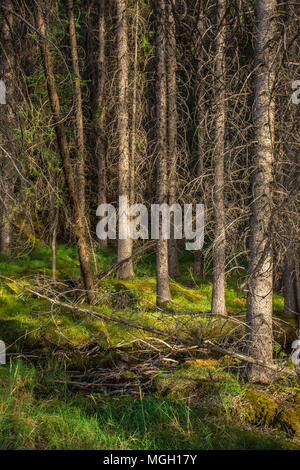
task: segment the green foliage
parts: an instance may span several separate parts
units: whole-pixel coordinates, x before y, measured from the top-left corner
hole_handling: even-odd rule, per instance
[[[223,416],[219,417],[199,405],[191,406],[181,400],[167,399],[157,396],[111,398],[102,394],[72,395],[60,384],[55,384],[55,380],[64,378],[64,371],[58,370],[49,377],[49,370],[43,375],[37,370],[19,361],[9,368],[0,367],[0,449],[157,449],[282,449],[291,448],[292,444],[278,437],[264,435],[244,430],[240,427],[226,421]]]

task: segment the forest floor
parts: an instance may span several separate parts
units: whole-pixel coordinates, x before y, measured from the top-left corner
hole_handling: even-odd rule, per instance
[[[0,257],[0,274],[7,277],[0,280],[0,337],[7,345],[7,365],[0,366],[0,449],[259,449],[300,449],[300,386],[293,377],[279,379],[267,387],[245,384],[241,376],[239,361],[178,344],[172,344],[166,339],[82,313],[55,306],[24,291],[21,286],[28,285],[53,295],[54,289],[50,281],[51,271],[51,253],[47,246],[39,246],[13,259]],[[145,254],[135,265],[136,279],[122,281],[109,277],[99,281],[97,287],[102,294],[95,311],[152,327],[174,331],[197,338],[225,338],[227,345],[242,341],[246,299],[236,278],[227,278],[226,301],[228,313],[240,323],[209,317],[211,289],[209,278],[204,282],[192,275],[192,254],[182,253],[180,262],[181,274],[171,285],[173,304],[162,313],[155,308],[155,258],[153,254]],[[60,300],[76,302],[80,306],[87,307],[81,292],[79,266],[75,249],[60,244],[57,255],[57,268],[58,280],[56,287]],[[283,318],[283,299],[280,293],[273,295],[275,337],[274,354],[279,359],[287,359],[286,367],[293,367],[288,359],[290,343],[295,338],[296,324]],[[116,261],[113,251],[103,248],[96,256],[98,271],[103,272]]]

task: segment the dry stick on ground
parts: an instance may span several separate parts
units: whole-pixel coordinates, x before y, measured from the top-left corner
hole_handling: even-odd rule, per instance
[[[270,370],[274,375],[282,374],[295,377],[299,379],[299,375],[296,370],[284,369],[274,365],[269,365],[260,360],[257,360],[244,354],[226,349],[213,343],[211,340],[198,340],[185,337],[165,331],[136,323],[112,315],[110,316],[90,309],[84,308],[54,299],[33,289],[29,286],[23,285],[18,285],[18,282],[0,274],[0,278],[10,282],[15,283],[18,288],[27,292],[39,298],[47,301],[54,305],[71,310],[90,315],[96,318],[100,318],[106,321],[120,324],[142,331],[146,331],[156,335],[161,336],[186,345],[193,345],[235,358],[249,364],[254,364]]]

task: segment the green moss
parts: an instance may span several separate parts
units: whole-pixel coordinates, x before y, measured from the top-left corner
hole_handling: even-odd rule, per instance
[[[279,425],[283,431],[284,430],[290,437],[300,437],[300,407],[298,404],[297,406],[287,409],[284,410],[279,413],[278,420]]]
[[[245,395],[245,397],[249,404],[242,413],[246,421],[252,424],[269,426],[273,423],[275,416],[277,408],[275,401],[265,394],[254,390],[248,390]]]

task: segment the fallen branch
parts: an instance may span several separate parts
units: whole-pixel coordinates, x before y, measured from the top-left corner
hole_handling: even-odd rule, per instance
[[[47,301],[53,305],[93,316],[94,317],[110,322],[118,323],[137,330],[146,332],[170,339],[177,342],[191,346],[196,346],[219,353],[223,355],[232,357],[247,363],[255,364],[273,371],[275,375],[282,374],[299,378],[296,370],[293,370],[272,365],[266,364],[262,361],[253,358],[244,354],[226,349],[216,344],[209,340],[198,340],[185,337],[155,328],[140,324],[111,315],[110,316],[93,310],[74,305],[54,299],[31,288],[33,287],[23,284],[20,287],[16,281],[0,274],[0,278],[10,282],[14,282],[20,290],[24,290],[29,293],[39,298]]]

